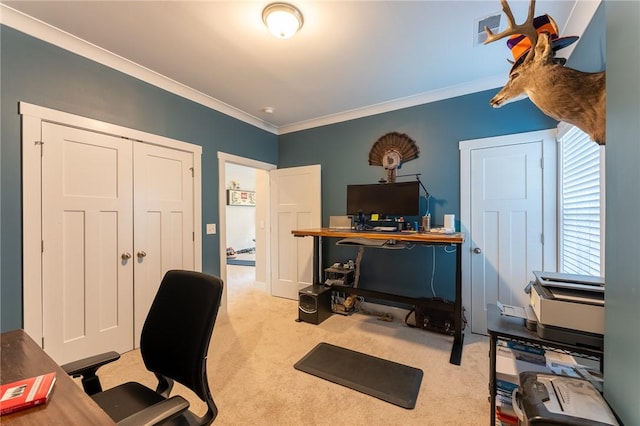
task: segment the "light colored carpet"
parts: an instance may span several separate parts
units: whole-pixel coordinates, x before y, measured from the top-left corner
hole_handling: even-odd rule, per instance
[[[297,301],[272,297],[254,289],[250,267],[235,266],[228,269],[229,313],[218,318],[210,345],[208,371],[211,392],[220,412],[214,424],[233,425],[489,425],[490,409],[488,398],[488,337],[466,333],[461,366],[449,364],[452,337],[445,335],[407,327],[402,321],[386,322],[361,314],[349,316],[334,315],[319,325],[297,322]],[[422,369],[424,375],[415,409],[408,410],[294,369],[293,365],[320,342],[325,342]],[[145,372],[138,350],[125,353],[119,362],[100,368],[99,373],[105,389],[127,380],[140,381],[152,387],[156,384],[153,374]],[[203,404],[178,384],[174,390],[190,400],[194,411],[203,413]]]

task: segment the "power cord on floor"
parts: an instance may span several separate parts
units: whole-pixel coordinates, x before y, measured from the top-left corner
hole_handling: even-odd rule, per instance
[[[418,325],[409,323],[408,320],[411,314],[414,313],[415,313],[415,307],[412,307],[405,317],[404,321],[407,326],[411,328],[417,328],[417,326]]]
[[[391,314],[386,312],[382,312],[370,311],[361,307],[364,302],[364,298],[359,295],[356,299],[355,307],[357,312],[367,315],[372,316],[379,317],[376,319],[383,321],[389,322],[393,322],[394,318]]]

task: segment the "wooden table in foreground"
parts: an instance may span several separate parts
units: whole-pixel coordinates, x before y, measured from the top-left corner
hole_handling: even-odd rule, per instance
[[[1,343],[0,356],[1,361],[0,380],[2,384],[55,371],[56,375],[56,382],[47,404],[30,408],[2,416],[0,422],[3,426],[28,425],[115,425],[113,421],[82,389],[72,378],[67,375],[61,367],[57,364],[22,330],[18,329],[0,334]]]
[[[314,238],[313,284],[322,284],[321,246],[323,237],[328,238],[361,238],[379,240],[393,240],[406,243],[430,245],[454,245],[456,249],[455,299],[453,305],[453,312],[455,320],[454,329],[454,338],[450,358],[450,363],[460,366],[464,336],[463,331],[463,318],[461,280],[461,255],[464,233],[454,233],[450,234],[438,233],[400,232],[383,232],[340,230],[325,228],[317,228],[313,229],[291,230],[292,234],[297,237],[303,237],[310,236]],[[357,288],[350,288],[350,292],[359,294],[366,297],[371,297],[401,302],[415,305],[420,304],[429,308],[429,303],[423,299],[412,298],[400,295],[384,293]]]

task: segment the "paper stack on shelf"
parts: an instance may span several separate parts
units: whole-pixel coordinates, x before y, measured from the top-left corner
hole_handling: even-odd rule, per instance
[[[551,372],[545,357],[545,350],[509,341],[499,341],[496,350],[496,425],[517,425],[518,421],[512,405],[512,393],[519,385],[519,374],[524,371]]]
[[[518,420],[512,405],[512,393],[520,384],[520,373],[526,371],[572,376],[581,376],[583,367],[578,365],[573,357],[568,354],[527,345],[511,341],[498,340],[496,351],[496,425],[518,425]]]

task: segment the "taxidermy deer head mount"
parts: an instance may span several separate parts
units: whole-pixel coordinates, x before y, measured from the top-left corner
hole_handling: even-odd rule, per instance
[[[508,20],[508,26],[505,31],[495,34],[486,26],[487,37],[485,44],[510,36],[508,45],[515,44],[518,38],[527,38],[529,47],[523,52],[518,52],[512,47],[513,56],[520,53],[511,69],[508,82],[489,102],[495,109],[507,103],[528,97],[545,114],[557,120],[573,124],[589,135],[593,141],[601,145],[605,144],[606,101],[605,80],[605,72],[589,73],[578,71],[564,66],[566,60],[562,58],[555,58],[555,50],[568,45],[578,38],[563,44],[557,37],[557,27],[551,18],[543,14],[549,20],[549,24],[538,28],[534,25],[535,0],[531,0],[527,19],[523,24],[517,25],[507,1],[501,0],[503,10]]]

